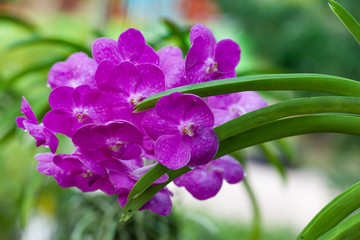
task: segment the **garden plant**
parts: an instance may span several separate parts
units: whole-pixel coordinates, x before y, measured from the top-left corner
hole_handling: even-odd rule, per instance
[[[48,87],[52,89],[48,99],[49,106],[40,124],[31,107],[37,102],[30,102],[23,96],[20,111],[23,115],[16,118],[17,127],[27,131],[36,140],[36,146],[47,146],[51,152],[36,154],[37,169],[40,173],[52,176],[61,187],[76,187],[83,192],[101,191],[108,195],[116,195],[119,205],[112,210],[121,212],[120,221],[127,221],[138,211],[147,210],[163,215],[169,215],[172,207],[171,199],[172,193],[165,187],[172,181],[179,187],[183,187],[194,197],[200,200],[211,198],[219,192],[224,180],[231,184],[247,181],[240,150],[259,144],[301,134],[327,132],[360,135],[360,85],[358,81],[338,76],[308,73],[268,74],[237,77],[235,68],[240,61],[241,47],[231,39],[217,40],[209,27],[197,23],[191,28],[189,37],[190,47],[184,58],[181,48],[174,46],[167,46],[156,51],[148,44],[139,30],[131,28],[121,33],[117,40],[101,37],[93,42],[91,52],[75,52],[65,60],[53,64],[48,75]],[[360,182],[343,192],[321,210],[299,235],[297,239],[358,239],[360,235],[360,213],[353,213],[360,208]],[[256,91],[310,91],[323,94],[317,96],[292,99],[269,105]],[[360,44],[360,25],[340,4],[330,0],[329,6]],[[72,152],[58,151],[59,140],[71,142]],[[253,238],[257,236],[255,227]],[[276,162],[272,163],[281,169]]]

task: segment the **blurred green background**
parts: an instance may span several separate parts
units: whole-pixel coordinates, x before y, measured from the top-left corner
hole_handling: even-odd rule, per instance
[[[84,194],[68,189],[61,189],[52,178],[41,175],[36,171],[35,153],[48,151],[44,148],[36,149],[33,139],[21,130],[16,129],[15,118],[20,115],[19,109],[22,95],[26,97],[39,119],[50,109],[46,101],[50,91],[46,86],[48,69],[57,61],[63,61],[74,52],[83,51],[91,55],[91,44],[96,38],[104,36],[116,39],[120,33],[130,27],[138,28],[143,32],[149,44],[157,50],[169,44],[180,46],[185,56],[189,46],[188,31],[194,23],[203,23],[212,29],[217,39],[232,38],[241,45],[242,59],[237,69],[238,75],[305,72],[331,74],[356,79],[360,78],[360,47],[328,7],[326,0],[240,0],[126,0],[103,1],[97,0],[58,0],[54,1],[38,0],[19,1],[0,1],[0,186],[0,239],[40,239],[28,237],[33,233],[29,224],[39,215],[49,217],[47,224],[50,239],[251,239],[255,239],[250,222],[221,221],[208,216],[191,217],[175,206],[171,215],[167,217],[159,217],[149,212],[138,213],[129,223],[118,224],[120,209],[115,198],[94,194]],[[269,152],[282,165],[292,169],[313,167],[322,169],[329,177],[329,185],[343,189],[359,180],[358,148],[360,138],[330,134],[318,134],[298,138],[290,143],[282,142],[275,153]],[[260,239],[293,239],[297,235],[293,230],[279,226],[261,230]],[[262,93],[270,103],[290,98],[311,95],[307,93],[278,93]],[[360,19],[360,1],[342,0],[341,4],[350,11],[356,19]],[[255,160],[268,165],[269,153],[263,150]],[[217,226],[216,231],[209,225],[207,221]],[[205,221],[195,220],[204,217]]]

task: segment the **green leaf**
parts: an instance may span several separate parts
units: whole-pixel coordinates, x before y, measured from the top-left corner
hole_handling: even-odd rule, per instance
[[[341,222],[336,226],[328,232],[318,239],[319,240],[332,240],[339,239],[354,240],[358,240],[360,237],[360,230],[359,232],[360,226],[360,212],[356,214]]]
[[[339,195],[335,198],[322,209],[311,221],[298,236],[296,240],[313,240],[318,239],[322,236],[321,240],[330,239],[359,239],[357,238],[348,238],[338,237],[348,234],[356,232],[356,234],[359,234],[359,228],[360,218],[359,213],[353,216],[341,223],[340,222],[347,217],[356,210],[360,208],[360,182],[354,185]],[[327,232],[330,230],[329,234]]]
[[[252,128],[226,139],[220,141],[218,151],[214,159],[218,158],[235,151],[266,142],[287,137],[310,133],[330,132],[331,133],[343,133],[347,134],[360,135],[360,119],[358,116],[354,116],[341,114],[321,114],[323,115],[309,116],[303,116],[287,118],[268,123]]]
[[[259,147],[265,158],[278,172],[284,181],[286,180],[286,171],[284,166],[274,152],[264,144],[260,144]]]
[[[80,51],[86,53],[90,58],[92,55],[91,50],[86,47],[86,46],[69,41],[61,39],[53,38],[36,37],[34,38],[22,41],[19,41],[12,44],[7,48],[10,50],[16,49],[18,48],[25,47],[42,44],[47,44],[61,46],[69,48],[74,51]]]
[[[151,96],[142,101],[136,106],[137,112],[143,111],[150,108],[154,107],[156,103],[161,97],[174,92],[191,93],[203,97],[211,96],[244,91],[277,90],[297,90],[323,92],[336,95],[349,96],[360,96],[360,83],[354,80],[335,76],[319,74],[268,74],[266,75],[258,75],[224,79],[213,81],[199,83],[171,89],[165,91]]]
[[[326,97],[299,98],[286,101],[268,106],[245,114],[226,123],[214,128],[220,141],[230,137],[253,127],[276,120],[287,117],[307,114],[336,112],[360,114],[360,98],[354,97],[324,96]]]
[[[149,200],[158,192],[177,177],[191,170],[191,169],[187,167],[185,167],[175,170],[170,170],[168,171],[169,179],[167,182],[161,184],[155,185],[153,185],[147,188],[139,197],[131,199],[129,199],[122,210],[122,215],[120,221],[126,221],[141,207]]]
[[[128,200],[129,199],[135,198],[142,193],[154,182],[159,178],[165,174],[169,169],[163,165],[158,163],[148,171],[139,179],[130,192],[128,196]]]
[[[355,20],[351,14],[346,11],[342,6],[335,1],[331,0],[329,0],[329,5],[332,10],[338,17],[349,31],[357,41],[360,45],[360,24]]]
[[[14,24],[31,32],[35,32],[36,31],[36,27],[32,24],[20,18],[16,17],[12,15],[4,14],[0,14],[0,21],[6,21]]]
[[[3,90],[16,83],[18,79],[28,74],[35,72],[49,69],[51,66],[57,62],[65,60],[68,57],[66,56],[58,56],[51,59],[47,59],[46,61],[41,61],[37,63],[33,64],[27,68],[24,69],[8,79],[5,80],[0,83],[0,90]]]

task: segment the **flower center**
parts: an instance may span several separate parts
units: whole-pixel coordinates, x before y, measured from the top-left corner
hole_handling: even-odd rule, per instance
[[[210,64],[209,65],[206,70],[206,73],[209,74],[213,73],[218,71],[218,63],[216,62],[214,62]]]
[[[195,124],[193,123],[188,123],[188,124],[181,126],[181,133],[189,136],[192,137],[195,135]]]
[[[85,178],[92,177],[94,173],[89,170],[87,170],[80,175]]]
[[[79,123],[87,123],[89,121],[89,117],[87,113],[78,113],[76,114],[76,118],[77,118]]]
[[[137,94],[137,95],[130,97],[129,102],[131,105],[135,106],[144,99],[146,98],[141,94]]]
[[[109,148],[111,151],[118,152],[120,151],[123,145],[123,142],[119,141],[118,141],[113,145],[109,146]]]

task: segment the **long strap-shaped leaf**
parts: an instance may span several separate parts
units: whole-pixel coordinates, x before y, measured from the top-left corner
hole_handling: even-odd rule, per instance
[[[342,113],[351,113],[360,114],[360,98],[354,97],[324,96],[326,97],[320,97],[302,98],[294,99],[275,104],[250,112],[223,124],[215,128],[219,141],[226,139],[243,131],[254,127],[258,125],[286,117],[299,115],[321,113],[329,113],[333,112]]]
[[[318,74],[267,74],[225,79],[194,84],[172,89],[156,94],[142,101],[136,106],[137,110],[135,111],[142,111],[154,107],[156,103],[161,97],[169,94],[175,92],[192,93],[202,97],[212,96],[230,93],[245,91],[274,90],[298,90],[322,92],[344,96],[360,96],[360,83],[350,79],[328,75]]]
[[[53,38],[36,37],[34,38],[22,41],[19,41],[12,44],[8,47],[8,50],[12,50],[17,48],[30,46],[42,44],[47,44],[67,47],[76,51],[81,51],[87,54],[91,57],[92,55],[91,50],[89,49],[84,45],[83,45],[73,42],[61,39]]]
[[[351,115],[331,114],[325,114],[317,116],[303,116],[283,119],[268,123],[243,132],[230,138],[220,141],[219,150],[215,158],[225,155],[238,150],[269,141],[275,140],[281,138],[299,135],[302,134],[320,132],[330,132],[351,134],[360,135],[360,117]],[[123,215],[121,220],[127,220],[144,204],[153,196],[175,178],[191,170],[187,167],[184,167],[178,170],[168,170],[169,180],[165,183],[148,187],[145,191],[136,198],[129,199],[123,210]],[[229,144],[233,146],[228,146]]]
[[[360,135],[360,117],[356,116],[336,114],[322,114],[324,115],[312,116],[303,116],[283,119],[268,123],[245,131],[224,140],[220,142],[218,151],[214,158],[218,158],[237,150],[246,148],[251,146],[270,141],[282,138],[304,134],[311,133],[327,132],[351,134],[356,135]],[[345,121],[348,125],[344,125]]]
[[[340,223],[328,232],[318,239],[319,240],[331,240],[338,239],[355,240],[359,240],[360,238],[360,230],[359,232],[360,226],[360,213],[356,213],[356,214],[348,218]],[[353,199],[354,202],[358,199]]]
[[[357,41],[360,45],[360,24],[353,18],[351,14],[346,11],[342,6],[335,1],[331,0],[329,0],[329,6],[342,22],[349,31]]]
[[[343,192],[334,199],[323,208],[311,221],[298,236],[296,240],[313,240],[318,239],[323,235],[322,240],[329,239],[351,239],[349,238],[328,238],[331,236],[335,236],[351,229],[353,225],[359,226],[360,217],[358,214],[351,219],[349,218],[347,222],[339,223],[360,207],[360,182],[359,182]],[[327,234],[325,234],[328,230],[335,228]],[[339,224],[338,226],[334,228],[335,225]],[[357,232],[360,232],[358,227]]]
[[[354,97],[348,97],[328,96],[326,97],[300,98],[286,101],[256,110],[243,115],[215,128],[216,133],[220,141],[262,124],[286,117],[307,114],[337,112],[360,114],[360,98]],[[169,170],[162,165],[158,164],[151,169],[141,178],[137,182],[130,192],[128,198],[135,198],[147,188],[157,179],[167,172]]]

